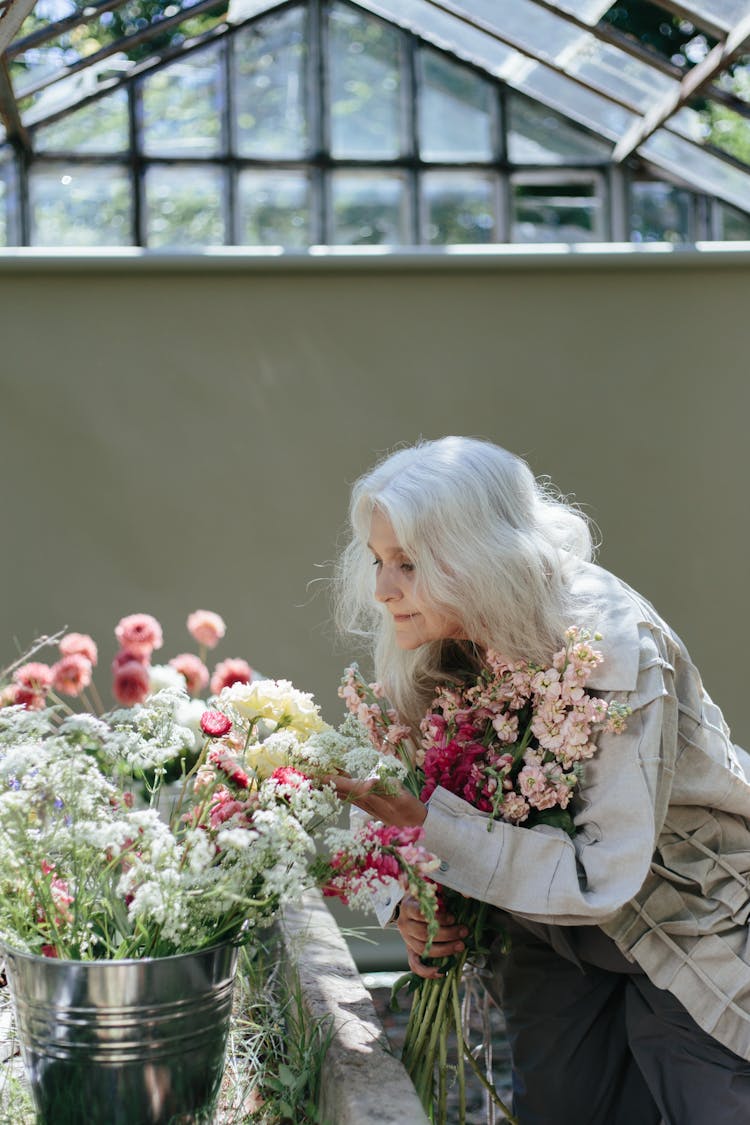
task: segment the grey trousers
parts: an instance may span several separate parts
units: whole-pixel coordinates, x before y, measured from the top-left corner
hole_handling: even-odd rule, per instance
[[[506,954],[493,949],[486,986],[505,1014],[513,1062],[513,1109],[522,1125],[677,1125],[750,1125],[750,1063],[728,1050],[701,1029],[671,993],[656,988],[641,972],[621,972],[567,959],[536,935],[512,927],[512,945]]]

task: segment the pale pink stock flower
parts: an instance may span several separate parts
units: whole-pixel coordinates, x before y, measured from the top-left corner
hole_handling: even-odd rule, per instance
[[[499,809],[501,815],[504,820],[515,824],[520,823],[527,819],[530,811],[530,807],[527,801],[520,795],[516,793],[508,793],[504,798],[503,802]]]
[[[53,680],[53,672],[49,665],[39,662],[29,662],[16,670],[13,677],[16,684],[29,691],[38,694],[44,694],[51,688]]]
[[[200,645],[213,649],[225,635],[226,627],[224,620],[216,613],[206,610],[196,610],[187,617],[187,628],[191,635]]]
[[[142,702],[148,694],[149,684],[149,675],[148,668],[136,660],[132,659],[121,664],[114,671],[113,685],[112,690],[115,697],[122,705],[128,707]]]
[[[69,696],[76,697],[90,685],[92,678],[92,663],[87,657],[80,653],[76,652],[65,656],[52,667],[53,679],[53,686],[56,691]]]
[[[210,681],[210,689],[212,693],[218,695],[226,687],[230,687],[236,683],[251,683],[253,676],[253,670],[245,660],[237,658],[231,658],[217,664]]]
[[[518,734],[518,714],[510,715],[503,712],[495,716],[492,720],[492,725],[500,741],[506,743],[512,743],[516,741]]]
[[[97,663],[98,657],[98,651],[96,643],[90,635],[78,633],[69,633],[60,641],[59,646],[60,651],[63,656],[68,656],[79,655],[84,656],[94,667]]]
[[[153,651],[162,647],[163,641],[162,629],[158,621],[152,615],[140,613],[122,618],[115,629],[115,636],[121,647],[137,657],[150,657]]]
[[[193,695],[200,695],[209,683],[209,671],[203,662],[198,656],[189,653],[179,654],[168,661],[169,665],[177,670],[185,679],[188,692]]]

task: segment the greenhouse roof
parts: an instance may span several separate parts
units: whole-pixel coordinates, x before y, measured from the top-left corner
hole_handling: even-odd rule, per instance
[[[606,138],[614,146],[613,161],[620,164],[634,155],[672,178],[748,211],[750,207],[750,0],[692,0],[642,5],[697,32],[684,50],[667,54],[618,26],[610,0],[349,0],[358,7],[387,20],[495,76],[509,86]],[[289,0],[173,0],[94,0],[0,0],[0,138],[26,147],[29,127],[54,120],[64,113],[240,23],[288,5]],[[722,130],[706,130],[704,107],[718,107],[728,140],[722,144]],[[119,13],[123,35],[113,35],[113,15]]]

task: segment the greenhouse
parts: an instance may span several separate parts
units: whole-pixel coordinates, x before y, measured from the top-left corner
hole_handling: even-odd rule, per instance
[[[746,668],[750,378],[750,0],[0,0],[0,1121],[20,1125],[287,1125],[475,1125],[750,1120],[750,897],[750,739]],[[434,880],[458,921],[439,925],[457,943],[440,979],[419,976]],[[528,1073],[512,1022],[522,1012],[544,1025],[544,1075]],[[570,989],[601,974],[612,1002],[571,1029]],[[628,1019],[650,1012],[642,1054],[621,1005],[633,1002]],[[669,1090],[658,1103],[653,1072],[667,1046]],[[544,972],[524,978],[523,956],[541,940]],[[497,1003],[501,974],[525,999]],[[708,1080],[712,1055],[733,1065]],[[587,969],[550,988],[577,959]],[[687,1026],[689,1066],[676,1068]]]
[[[750,147],[747,13],[743,1],[692,4],[560,4],[522,0],[504,6],[478,0],[463,5],[439,0],[269,3],[258,0],[186,4],[131,0],[83,6],[68,0],[9,0],[1,25],[5,59],[0,100],[0,245],[196,247],[220,246],[413,245],[562,242],[730,240],[747,238]]]

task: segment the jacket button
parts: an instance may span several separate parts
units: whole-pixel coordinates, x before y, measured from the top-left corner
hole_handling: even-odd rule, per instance
[[[449,869],[449,865],[447,861],[441,861],[438,870],[442,873],[446,873]]]

